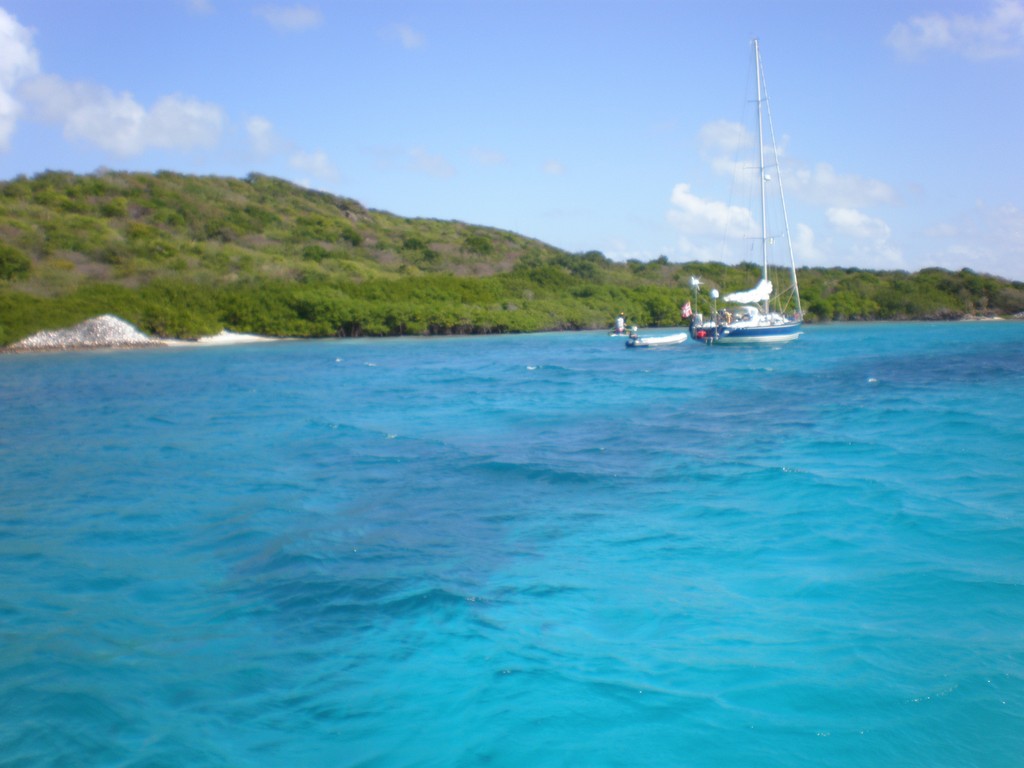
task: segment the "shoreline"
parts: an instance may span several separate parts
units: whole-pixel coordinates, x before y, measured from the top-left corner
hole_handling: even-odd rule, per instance
[[[83,322],[73,327],[55,331],[42,331],[13,344],[0,348],[0,355],[48,352],[59,352],[92,350],[139,349],[159,347],[181,348],[196,347],[231,346],[290,340],[296,337],[280,337],[234,332],[225,329],[214,335],[190,339],[169,339],[148,337],[130,324],[113,315],[103,315]],[[979,323],[1024,320],[1024,312],[1009,316],[993,316],[965,315],[955,320],[920,319],[916,322],[958,322]],[[915,322],[911,321],[830,321],[813,325],[826,325],[836,322],[868,323],[873,322]]]
[[[133,349],[163,347],[227,346],[280,340],[276,338],[222,330],[214,336],[201,337],[195,340],[153,338],[141,332],[131,324],[113,315],[102,315],[82,322],[70,328],[51,331],[41,331],[11,345],[0,349],[0,353],[13,353],[52,352],[109,349]]]
[[[282,340],[281,338],[231,332],[232,331],[223,330],[214,336],[201,337],[194,340],[166,339],[154,340],[157,344],[172,347],[211,346],[225,346],[276,341]]]

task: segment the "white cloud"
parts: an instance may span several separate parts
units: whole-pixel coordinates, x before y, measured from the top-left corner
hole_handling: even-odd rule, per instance
[[[893,189],[883,182],[850,174],[840,175],[829,163],[819,163],[814,168],[796,167],[786,161],[781,146],[777,151],[788,194],[815,204],[851,207],[894,203],[897,197]],[[734,184],[756,182],[757,173],[747,156],[751,148],[756,146],[756,137],[741,124],[722,120],[703,125],[698,135],[701,152],[715,172],[730,177]]]
[[[274,28],[287,31],[302,30],[316,27],[322,25],[323,17],[320,11],[306,6],[296,5],[287,7],[283,6],[263,6],[256,8],[253,12],[265,20]]]
[[[425,45],[425,38],[422,34],[412,27],[406,24],[394,24],[382,30],[380,34],[383,39],[396,41],[404,48],[408,50],[412,50],[420,48]]]
[[[814,232],[810,227],[804,224],[798,224],[791,236],[795,262],[801,266],[828,266],[827,259],[818,246]]]
[[[888,44],[903,55],[913,57],[932,50],[948,51],[974,59],[989,59],[1021,56],[1024,51],[1024,4],[1019,0],[996,0],[991,5],[987,15],[937,14],[916,17],[896,25],[887,38]]]
[[[955,226],[948,222],[941,222],[925,230],[925,235],[932,237],[946,239],[950,239],[957,236],[959,231]]]
[[[224,121],[221,109],[215,105],[175,95],[162,97],[148,111],[128,93],[117,94],[104,87],[85,83],[70,83],[57,76],[40,74],[39,57],[33,46],[31,32],[0,8],[0,150],[6,150],[23,107],[30,107],[39,119],[61,124],[65,138],[88,142],[115,154],[125,156],[138,154],[150,148],[185,150],[212,147],[219,140]],[[21,101],[15,98],[15,88]]]
[[[422,47],[425,41],[423,35],[408,25],[404,24],[400,24],[392,27],[392,35],[398,39],[402,46],[407,49],[416,49]]]
[[[137,155],[151,149],[183,151],[213,148],[220,141],[227,119],[219,105],[177,95],[162,96],[147,108],[128,92],[117,93],[104,86],[83,82],[69,82],[56,75],[40,74],[39,57],[32,45],[32,33],[0,8],[0,151],[5,150],[24,106],[36,120],[59,124],[66,139],[90,144],[121,157]],[[292,168],[321,181],[335,181],[340,174],[324,153],[295,151],[293,145],[277,135],[269,121],[256,115],[248,119],[244,127],[253,151],[261,158],[291,152],[288,159]],[[259,13],[273,23],[291,28],[300,28],[319,23],[319,13],[297,6],[291,8],[264,8]],[[206,0],[189,0],[190,8],[198,13],[213,10]]]
[[[150,148],[182,150],[213,147],[219,140],[224,121],[222,111],[218,106],[174,95],[161,98],[148,111],[128,93],[116,94],[105,87],[84,83],[69,83],[54,75],[42,75],[25,84],[22,92],[42,119],[62,123],[64,136],[71,140],[83,140],[118,155],[126,156],[139,154]]]
[[[18,23],[15,18],[0,7],[0,151],[6,151],[22,110],[20,102],[14,97],[14,90],[21,81],[37,74],[39,70],[39,58],[32,42],[32,32]]]
[[[734,247],[737,240],[756,236],[758,229],[753,216],[747,208],[726,204],[719,201],[701,199],[692,193],[688,184],[680,183],[675,186],[670,199],[671,205],[666,217],[668,221],[676,230],[679,238],[677,244],[681,258],[705,261],[713,260],[736,261],[746,258],[742,250],[727,254],[726,247]]]
[[[1010,279],[1024,281],[1024,260],[1019,255],[1024,252],[1024,211],[1012,204],[991,207],[979,202],[970,213],[954,223],[944,222],[933,228],[927,234],[936,238],[938,242],[932,252],[932,265],[954,270],[968,268],[981,273],[987,273]]]
[[[891,230],[888,224],[881,219],[869,216],[853,208],[833,207],[826,210],[826,218],[836,237],[815,248],[807,260],[795,242],[794,249],[800,256],[800,263],[819,266],[854,265],[864,269],[890,270],[907,268],[902,251],[890,242]]]
[[[323,151],[316,152],[296,152],[289,159],[289,163],[293,169],[311,175],[319,181],[328,182],[336,181],[339,177],[339,172]]]
[[[556,160],[551,160],[544,163],[543,170],[545,174],[556,176],[561,176],[565,174],[566,170],[565,166],[560,162]]]
[[[264,118],[255,115],[246,121],[245,128],[253,151],[260,157],[266,157],[277,151],[280,143],[271,123]]]
[[[647,262],[669,252],[673,249],[669,246],[658,249],[639,249],[635,243],[626,238],[620,237],[612,237],[602,245],[599,249],[606,257],[614,261],[624,262],[631,259]]]
[[[896,192],[887,183],[850,174],[841,174],[826,162],[810,168],[797,166],[786,158],[780,148],[778,153],[788,199],[810,205],[802,210],[804,216],[814,217],[823,211],[830,228],[822,240],[809,225],[794,221],[790,228],[794,255],[799,265],[826,266],[848,263],[891,269],[902,265],[902,253],[890,244],[890,228],[884,220],[861,213],[860,207],[887,205],[897,202]],[[680,249],[685,257],[731,261],[751,258],[750,243],[759,236],[759,226],[751,209],[697,197],[686,183],[674,187],[667,219],[680,233]],[[698,136],[701,154],[713,170],[730,178],[733,190],[749,190],[757,195],[757,172],[748,159],[757,142],[756,137],[741,125],[723,120],[703,125]],[[742,247],[735,244],[737,239],[747,239]]]
[[[867,179],[852,174],[840,175],[829,163],[819,163],[813,169],[803,168],[789,171],[785,177],[787,193],[791,192],[800,198],[817,204],[850,207],[886,204],[896,202],[897,194],[888,184],[877,180]]]
[[[220,137],[224,122],[224,118],[221,108],[213,104],[173,95],[163,97],[156,102],[148,114],[144,115],[139,131],[143,146],[150,146],[171,149],[209,148],[215,146]]]
[[[270,121],[260,116],[254,116],[245,121],[245,130],[252,151],[260,161],[265,161],[277,156],[285,156],[289,167],[304,178],[295,179],[296,183],[313,188],[321,188],[325,184],[337,182],[342,175],[326,153],[322,151],[309,152],[298,149],[294,143],[279,136]]]
[[[732,178],[735,182],[752,173],[749,162],[744,162],[739,159],[749,149],[756,146],[756,138],[746,127],[739,123],[723,120],[719,120],[703,125],[698,134],[698,140],[702,156],[709,162],[715,172]]]
[[[498,151],[479,148],[475,148],[470,152],[473,159],[480,165],[489,167],[503,165],[507,159],[505,155]]]
[[[413,170],[432,176],[440,178],[447,178],[455,175],[455,169],[443,156],[429,153],[424,148],[414,148],[407,153],[411,161]]]
[[[806,224],[799,224],[794,228],[792,246],[797,266],[818,267],[856,266],[863,269],[894,270],[907,268],[901,250],[889,242],[889,228],[884,222],[864,216],[856,212],[841,213],[837,211],[829,219],[834,220],[835,236],[819,239],[814,231]],[[847,231],[842,227],[848,227],[854,231]]]
[[[421,147],[416,147],[409,149],[394,147],[377,147],[370,150],[376,161],[381,168],[388,171],[412,172],[440,178],[449,178],[456,175],[456,169],[443,155],[432,153]]]
[[[210,0],[187,0],[187,4],[191,12],[198,14],[205,15],[211,14],[214,10],[214,8]]]
[[[738,237],[753,236],[757,234],[757,228],[751,212],[744,207],[728,205],[722,202],[701,199],[692,193],[688,184],[680,183],[674,187],[671,197],[671,207],[667,215],[670,222],[685,236],[699,236],[733,234]]]
[[[907,263],[902,251],[891,243],[885,242],[858,243],[852,247],[836,261],[837,264],[854,265],[861,269],[880,270],[902,270],[917,269],[923,266],[935,266],[931,263],[911,268]]]
[[[741,124],[724,120],[719,120],[703,125],[699,132],[698,137],[702,150],[713,155],[732,155],[738,150],[755,146],[755,139],[751,132]]]
[[[869,239],[877,241],[884,241],[888,239],[891,233],[889,226],[880,219],[870,217],[860,211],[850,208],[833,207],[826,210],[826,217],[829,223],[841,234],[860,239]]]

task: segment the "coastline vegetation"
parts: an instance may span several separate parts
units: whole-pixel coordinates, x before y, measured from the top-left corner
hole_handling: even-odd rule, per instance
[[[40,330],[63,328],[102,314],[115,314],[149,334],[167,338],[196,338],[225,330],[274,336],[309,337],[493,333],[606,328],[621,311],[633,325],[650,327],[679,325],[679,305],[691,298],[689,276],[701,275],[704,286],[731,292],[756,283],[760,268],[755,264],[671,263],[664,255],[651,261],[614,262],[599,252],[570,253],[516,233],[461,222],[402,217],[366,208],[355,201],[258,174],[242,179],[159,173],[98,172],[86,175],[50,171],[0,183],[0,345],[8,345]],[[806,321],[937,319],[1012,315],[1024,311],[1024,284],[966,270],[927,269],[916,272],[805,268],[798,271]]]

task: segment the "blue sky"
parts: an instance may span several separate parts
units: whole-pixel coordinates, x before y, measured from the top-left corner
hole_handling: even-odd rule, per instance
[[[778,142],[798,264],[879,269],[964,268],[1024,281],[1024,0],[791,0],[786,2],[713,0],[336,0],[0,0],[0,179],[58,169],[87,174],[102,168],[242,177],[255,170],[356,199],[365,205],[405,216],[451,219],[512,230],[573,252],[599,250],[612,259],[735,260],[723,255],[721,221],[731,202],[722,160],[744,106],[751,39],[760,39]]]

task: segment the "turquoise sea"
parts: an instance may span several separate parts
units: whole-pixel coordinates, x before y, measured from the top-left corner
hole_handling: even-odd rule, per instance
[[[603,333],[262,343],[240,346],[0,356],[0,766],[833,766],[1024,766],[1024,322],[815,326],[786,348],[745,350],[687,345],[635,351]]]

